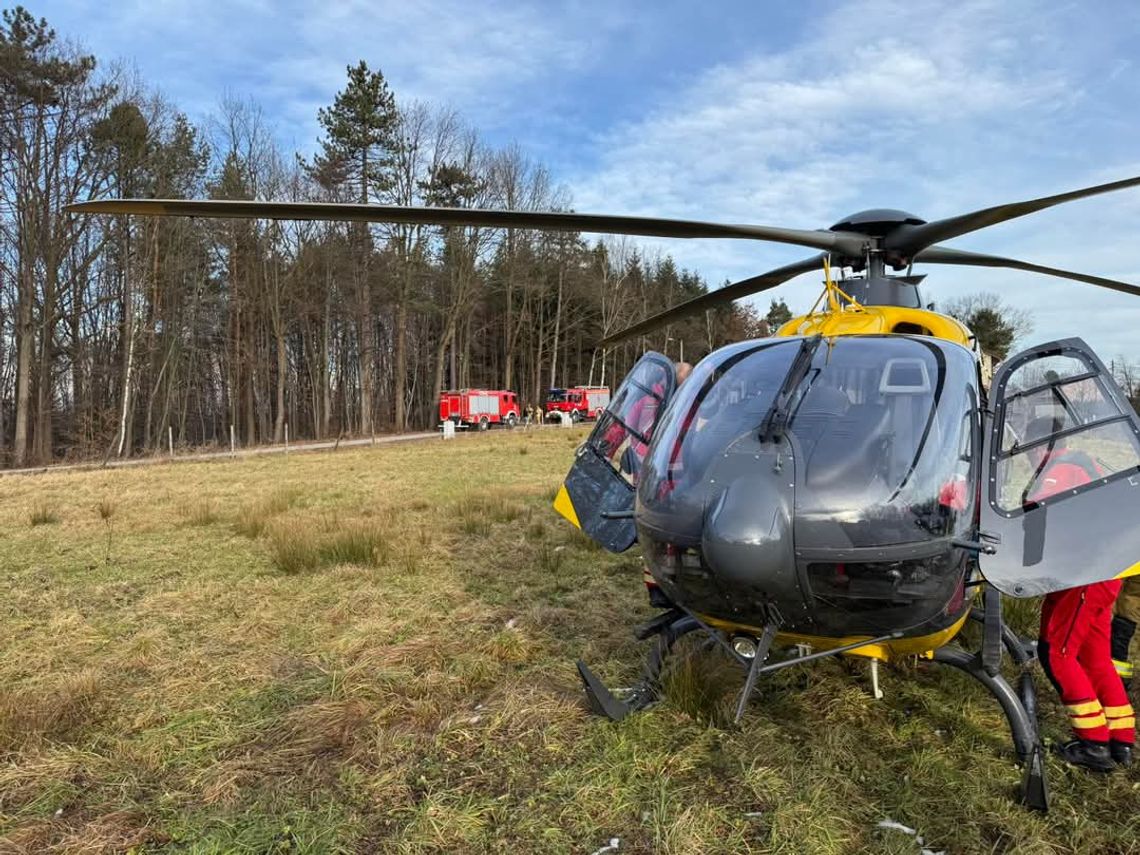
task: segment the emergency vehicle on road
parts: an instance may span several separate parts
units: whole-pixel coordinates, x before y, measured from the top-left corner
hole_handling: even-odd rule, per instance
[[[608,387],[599,387],[580,386],[567,389],[549,389],[545,408],[545,419],[559,418],[558,413],[565,412],[576,422],[585,419],[596,419],[610,402],[610,391]]]
[[[486,431],[491,425],[500,424],[513,428],[518,421],[520,411],[516,393],[505,390],[491,390],[463,389],[441,392],[439,403],[439,417],[441,422],[451,419],[457,427],[474,428]]]

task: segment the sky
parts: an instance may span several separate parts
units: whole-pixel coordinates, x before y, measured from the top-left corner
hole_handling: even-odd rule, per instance
[[[401,104],[416,101],[454,109],[493,146],[517,145],[548,168],[576,210],[822,229],[866,208],[900,208],[928,220],[1140,174],[1140,3],[1115,0],[1088,3],[1015,0],[855,0],[845,3],[723,0],[716,4],[603,0],[415,0],[228,0],[49,0],[26,0],[28,9],[105,62],[122,61],[196,121],[205,121],[226,94],[258,103],[282,146],[311,153],[320,134],[316,113],[344,86],[347,66],[363,59],[383,73]],[[1087,285],[1023,273],[929,265],[922,295],[935,302],[983,290],[1033,314],[1034,329],[1021,345],[1080,335],[1104,358],[1140,361],[1140,299]],[[951,246],[1139,283],[1140,188],[1071,203],[948,242]],[[812,251],[743,240],[638,241],[650,251],[667,252],[715,286],[802,258]],[[804,312],[819,293],[819,276],[806,275],[757,298],[763,309],[773,296]]]

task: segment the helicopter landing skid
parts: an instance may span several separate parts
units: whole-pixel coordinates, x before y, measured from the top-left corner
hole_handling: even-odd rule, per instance
[[[930,654],[930,660],[959,669],[977,680],[997,699],[1008,719],[1016,755],[1024,770],[1019,791],[1021,802],[1031,809],[1047,813],[1049,804],[1044,755],[1037,724],[1037,700],[1031,670],[1036,654],[1033,642],[1024,642],[1002,621],[1000,596],[995,589],[988,589],[983,597],[984,607],[972,610],[970,617],[983,625],[983,649],[975,654],[954,646],[941,647]],[[739,655],[720,633],[689,612],[677,606],[659,615],[635,631],[639,641],[657,636],[643,667],[642,679],[619,697],[605,686],[581,659],[576,664],[592,712],[618,722],[632,713],[652,706],[660,697],[662,668],[677,639],[694,631],[704,631],[709,637],[708,645],[720,645],[749,673],[736,709],[735,721],[739,724],[760,676],[791,666],[845,653],[866,645],[889,641],[902,636],[899,632],[769,664],[766,660],[779,625],[774,621],[768,624],[758,640],[753,658]],[[1020,671],[1016,690],[1000,671],[1004,651]]]
[[[1031,669],[1036,657],[1035,645],[1021,640],[1002,619],[1001,599],[998,591],[987,584],[983,597],[983,607],[971,609],[970,618],[983,626],[982,650],[975,654],[954,646],[943,647],[933,652],[932,661],[951,666],[971,676],[983,685],[999,703],[1008,721],[1016,755],[1023,768],[1020,790],[1020,801],[1033,810],[1048,812],[1049,794],[1045,771],[1044,755],[1037,720],[1037,699]],[[1020,672],[1016,691],[1001,673],[1003,648]]]
[[[632,688],[624,692],[624,699],[619,698],[604,685],[581,659],[576,664],[592,711],[613,721],[620,721],[631,713],[651,706],[659,697],[661,671],[674,643],[681,637],[693,631],[706,628],[703,623],[681,609],[673,608],[659,615],[636,630],[635,635],[640,641],[657,636],[645,663],[641,680]]]
[[[677,640],[691,632],[702,631],[708,636],[707,646],[719,646],[747,672],[745,684],[737,702],[734,723],[739,724],[761,676],[795,665],[843,654],[867,645],[880,643],[901,637],[898,632],[772,663],[767,660],[782,621],[774,609],[769,621],[754,643],[752,656],[741,655],[726,639],[724,635],[685,609],[674,607],[640,627],[634,634],[640,641],[657,636],[644,666],[642,679],[633,687],[623,691],[621,698],[607,688],[581,659],[576,664],[592,712],[615,721],[621,721],[632,712],[647,708],[659,700],[661,689],[660,679],[665,662]]]

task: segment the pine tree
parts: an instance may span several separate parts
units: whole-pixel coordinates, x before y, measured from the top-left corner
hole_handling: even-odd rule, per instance
[[[321,140],[322,151],[315,161],[312,174],[332,189],[348,189],[361,204],[374,201],[391,188],[397,125],[399,117],[394,98],[381,72],[370,70],[362,59],[356,66],[349,66],[347,87],[337,94],[332,107],[319,109],[318,118],[327,136]],[[355,279],[356,305],[361,391],[361,433],[372,433],[377,333],[373,307],[370,257],[372,253],[371,232],[366,224],[358,224],[353,230],[358,264]],[[406,346],[402,333],[398,338],[396,358],[395,421],[397,431],[405,427]]]

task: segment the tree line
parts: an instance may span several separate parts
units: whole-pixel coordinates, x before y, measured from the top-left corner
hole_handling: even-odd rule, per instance
[[[510,388],[527,404],[539,404],[548,386],[616,383],[647,348],[692,361],[727,341],[765,331],[764,319],[743,306],[715,311],[619,346],[601,350],[597,340],[644,316],[707,291],[703,278],[627,239],[587,240],[582,235],[501,229],[272,221],[159,219],[69,215],[63,206],[97,196],[332,201],[569,211],[572,199],[541,164],[516,145],[494,148],[454,111],[397,100],[381,73],[362,62],[348,68],[345,87],[318,116],[322,136],[313,156],[281,150],[257,104],[226,96],[214,118],[200,126],[120,68],[105,67],[20,6],[4,12],[0,33],[0,464],[18,466],[61,459],[127,456],[165,447],[169,435],[180,447],[227,443],[232,425],[240,444],[281,441],[286,423],[295,438],[366,434],[433,426],[441,388]]]
[[[69,215],[62,209],[71,202],[106,196],[360,202],[533,210],[571,210],[572,199],[542,164],[516,145],[493,148],[455,111],[397,99],[381,74],[362,61],[348,68],[344,87],[317,116],[322,135],[311,157],[281,149],[257,103],[224,96],[214,117],[199,125],[121,68],[105,66],[18,6],[0,20],[0,465],[15,466],[148,453],[173,441],[182,448],[228,443],[231,429],[241,445],[281,441],[287,424],[293,438],[322,438],[429,427],[436,423],[438,392],[445,388],[503,388],[517,391],[524,406],[540,404],[549,386],[616,385],[641,353],[650,348],[692,362],[730,340],[765,335],[792,315],[781,299],[764,316],[747,305],[724,307],[606,350],[596,342],[636,320],[708,291],[703,277],[627,239],[586,240],[582,235],[521,230],[322,222],[161,219]],[[971,325],[982,346],[1000,358],[1032,324],[1028,314],[983,293],[951,301],[943,308]],[[1136,368],[1120,358],[1113,364],[1130,397],[1136,395]]]

